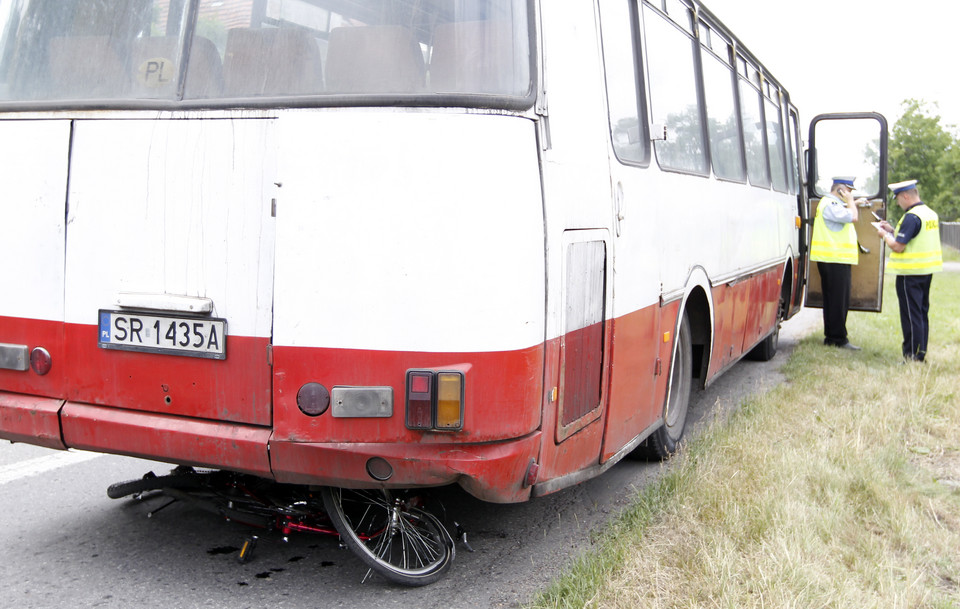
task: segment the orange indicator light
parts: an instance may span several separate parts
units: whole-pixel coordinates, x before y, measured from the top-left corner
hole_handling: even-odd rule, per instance
[[[463,375],[458,372],[438,372],[437,377],[437,394],[436,427],[440,429],[460,429],[463,424]]]

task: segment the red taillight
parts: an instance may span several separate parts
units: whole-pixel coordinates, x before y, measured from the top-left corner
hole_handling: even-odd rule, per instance
[[[431,373],[415,373],[411,373],[410,384],[410,392],[418,394],[426,394],[430,392],[431,378]]]
[[[431,429],[433,424],[433,373],[429,371],[412,371],[407,372],[406,426],[411,429]]]

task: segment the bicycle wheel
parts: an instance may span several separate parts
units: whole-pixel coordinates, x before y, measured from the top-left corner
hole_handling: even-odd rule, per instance
[[[344,542],[370,568],[394,583],[410,586],[422,586],[438,581],[449,568],[455,556],[453,540],[441,522],[431,514],[408,504],[385,490],[361,490],[324,487],[321,491],[325,509]]]

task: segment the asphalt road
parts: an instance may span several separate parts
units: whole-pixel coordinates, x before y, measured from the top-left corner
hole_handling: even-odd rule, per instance
[[[179,503],[146,517],[159,503],[108,499],[104,490],[113,482],[140,477],[145,471],[166,472],[170,466],[121,457],[57,451],[0,443],[0,606],[22,609],[63,607],[144,608],[352,608],[387,607],[455,609],[459,608],[512,607],[529,600],[593,543],[600,529],[630,502],[635,490],[655,479],[663,465],[625,460],[603,475],[578,486],[519,505],[485,504],[452,487],[433,492],[450,517],[463,525],[474,553],[458,544],[456,562],[443,580],[425,588],[407,589],[394,586],[375,576],[361,584],[367,569],[333,537],[298,534],[285,543],[277,534],[261,537],[251,562],[239,564],[236,553],[246,536],[257,532]],[[778,354],[770,363],[740,362],[692,402],[692,434],[707,422],[735,408],[745,397],[770,388],[782,380],[779,369],[800,336],[819,326],[819,311],[806,310],[783,326]]]

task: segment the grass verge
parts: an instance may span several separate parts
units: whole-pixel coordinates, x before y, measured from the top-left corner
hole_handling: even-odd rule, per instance
[[[864,350],[854,354],[821,345],[818,335],[803,340],[785,366],[787,382],[747,403],[689,443],[669,465],[659,482],[641,491],[634,505],[612,523],[597,545],[529,606],[538,608],[581,607],[628,608],[640,607],[799,608],[827,607],[960,608],[960,325],[960,273],[941,273],[934,278],[931,299],[931,335],[926,364],[902,364],[899,360],[901,335],[892,277],[887,277],[883,314],[850,314],[850,335]]]

